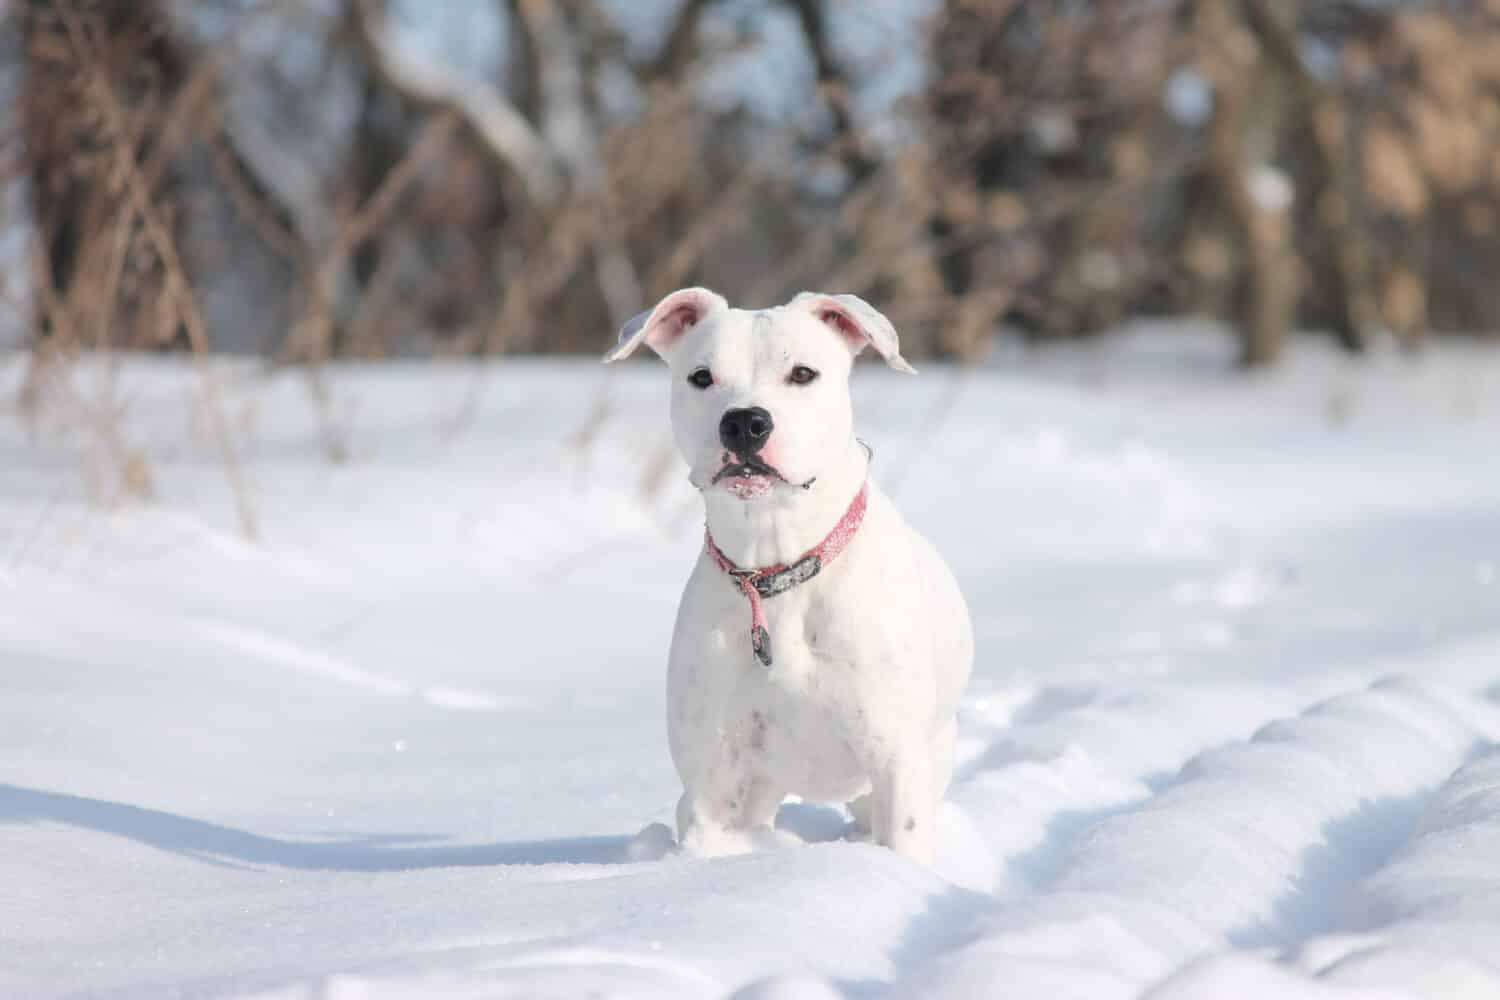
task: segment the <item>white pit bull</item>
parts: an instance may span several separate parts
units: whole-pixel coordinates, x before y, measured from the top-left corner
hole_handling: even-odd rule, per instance
[[[670,364],[673,380],[671,407],[674,437],[706,504],[707,539],[680,604],[670,655],[668,693],[670,747],[685,790],[677,808],[678,838],[687,849],[709,854],[739,849],[743,834],[767,831],[785,795],[848,805],[860,831],[896,851],[930,865],[933,855],[935,811],[951,777],[957,703],[970,673],[974,643],[967,607],[951,574],[932,546],[911,528],[869,478],[870,453],[854,436],[848,381],[854,356],[870,344],[892,368],[911,373],[889,320],[855,296],[802,293],[785,306],[757,311],[733,309],[715,292],[692,287],[673,293],[626,325],[606,362],[627,357],[643,342]]]

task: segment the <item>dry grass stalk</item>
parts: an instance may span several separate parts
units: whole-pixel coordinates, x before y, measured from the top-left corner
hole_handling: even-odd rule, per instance
[[[131,134],[126,114],[111,81],[103,71],[98,51],[82,18],[66,3],[59,11],[79,61],[92,69],[88,89],[102,115],[111,138],[115,169],[123,182],[130,207],[163,268],[166,291],[174,307],[177,320],[185,330],[194,356],[211,431],[229,482],[240,527],[247,537],[256,537],[258,530],[250,490],[238,451],[216,368],[209,356],[213,344],[183,265],[173,235],[158,216],[146,178],[126,137]]]

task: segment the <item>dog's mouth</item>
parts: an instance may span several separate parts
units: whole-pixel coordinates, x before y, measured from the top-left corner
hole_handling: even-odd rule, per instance
[[[724,480],[761,478],[783,482],[788,482],[778,470],[754,456],[735,462],[726,463],[712,478],[711,483],[716,484]]]
[[[728,461],[713,477],[711,485],[722,484],[724,489],[732,495],[742,500],[747,500],[769,494],[778,482],[785,483],[786,479],[778,470],[755,457],[751,457],[737,461]]]
[[[710,485],[722,484],[729,493],[741,499],[747,499],[768,495],[779,484],[797,486],[804,490],[810,489],[816,480],[816,476],[802,483],[792,483],[775,467],[754,456],[741,459],[726,451],[725,463],[711,479]]]

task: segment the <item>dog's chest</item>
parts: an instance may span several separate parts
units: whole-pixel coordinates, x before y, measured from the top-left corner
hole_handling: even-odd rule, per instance
[[[861,643],[859,614],[845,602],[837,601],[837,574],[826,573],[763,601],[772,652],[772,664],[764,666],[753,654],[750,641],[751,612],[748,601],[738,592],[724,587],[713,604],[712,620],[703,622],[702,680],[682,691],[682,704],[676,706],[691,729],[696,718],[703,730],[698,737],[716,737],[731,755],[793,793],[815,798],[837,799],[851,794],[863,779],[872,733],[868,710],[873,669]]]

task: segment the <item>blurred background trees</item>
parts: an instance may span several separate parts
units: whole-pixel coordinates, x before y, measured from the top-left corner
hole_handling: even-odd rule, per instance
[[[1353,351],[1391,333],[1412,348],[1431,332],[1494,336],[1500,316],[1500,1],[1385,3],[1330,0],[469,0],[0,0],[0,343],[31,349],[39,361],[100,348],[236,352],[303,364],[332,358],[600,351],[621,321],[677,286],[706,283],[744,305],[776,304],[807,287],[859,293],[887,310],[913,356],[980,357],[1002,324],[1037,338],[1094,336],[1135,315],[1214,315],[1238,331],[1246,364],[1273,362],[1289,329],[1318,329]]]

